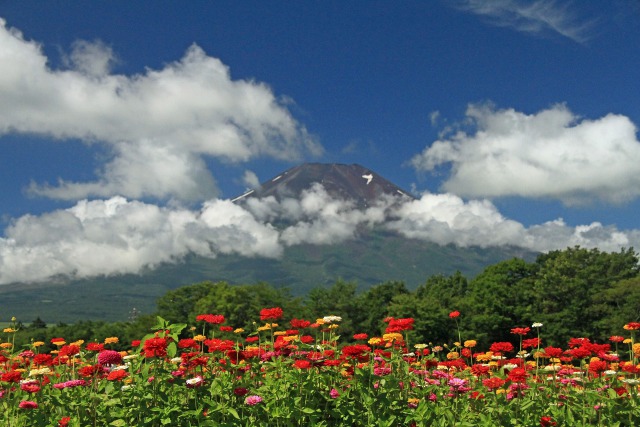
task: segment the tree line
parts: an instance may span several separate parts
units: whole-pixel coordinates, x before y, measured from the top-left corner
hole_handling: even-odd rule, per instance
[[[458,330],[448,315],[453,310],[462,313],[457,319],[462,338],[476,340],[481,346],[500,341],[515,341],[510,329],[542,322],[541,334],[544,345],[564,345],[571,338],[584,336],[604,343],[610,335],[620,335],[623,324],[640,321],[640,271],[638,255],[631,248],[612,253],[577,247],[540,254],[533,263],[516,258],[491,265],[471,280],[458,273],[432,276],[414,290],[407,289],[403,282],[390,280],[359,292],[357,283],[338,280],[331,287],[315,288],[303,297],[294,297],[288,288],[278,288],[266,283],[235,285],[224,282],[202,282],[170,291],[158,300],[156,313],[125,322],[110,323],[90,321],[46,327],[39,319],[20,329],[16,335],[16,344],[24,345],[33,340],[49,341],[52,337],[61,336],[71,340],[100,341],[107,337],[118,337],[123,348],[128,346],[130,341],[146,335],[158,315],[171,322],[195,325],[196,315],[209,313],[225,315],[227,325],[244,328],[248,332],[257,329],[260,309],[267,307],[282,307],[286,321],[292,318],[314,319],[329,315],[341,316],[340,328],[341,340],[348,341],[353,334],[366,332],[370,336],[380,336],[386,325],[383,320],[389,317],[415,319],[414,328],[410,333],[411,342],[440,345],[458,340]]]

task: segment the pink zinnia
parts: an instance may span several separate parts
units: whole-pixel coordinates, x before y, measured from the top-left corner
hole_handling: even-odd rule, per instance
[[[332,388],[329,393],[331,398],[334,399],[338,398],[340,394],[339,393],[335,388]]]
[[[106,365],[118,365],[122,363],[122,357],[120,353],[116,351],[112,350],[102,350],[98,355],[98,363],[103,366]]]
[[[36,402],[30,401],[21,401],[19,404],[19,408],[26,409],[34,409],[38,407],[38,405]]]
[[[54,384],[53,387],[57,389],[61,389],[73,387],[83,386],[87,385],[86,381],[84,380],[70,380],[65,382],[61,383]]]
[[[247,396],[245,399],[245,404],[252,406],[262,402],[263,399],[260,396],[256,395],[250,395],[252,396]]]

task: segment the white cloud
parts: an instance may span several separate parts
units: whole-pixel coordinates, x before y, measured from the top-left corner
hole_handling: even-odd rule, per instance
[[[570,3],[553,0],[537,0],[533,1],[511,0],[496,0],[492,1],[478,0],[458,0],[453,2],[459,9],[482,16],[493,25],[512,28],[521,32],[537,35],[549,33],[556,33],[580,43],[586,42],[589,38],[589,30],[594,26],[592,21],[580,21]]]
[[[446,138],[436,141],[410,161],[418,171],[431,171],[442,165],[451,165],[450,175],[442,187],[445,191],[472,198],[515,196],[558,199],[567,205],[587,203],[596,200],[618,203],[628,201],[640,196],[640,144],[636,136],[636,128],[629,118],[621,115],[609,114],[597,120],[579,119],[564,106],[560,105],[529,115],[510,109],[496,110],[488,106],[471,106],[467,110],[466,117],[475,126],[472,132],[459,131]]]
[[[383,227],[407,237],[442,244],[485,247],[510,245],[542,252],[576,246],[611,251],[640,246],[640,230],[623,230],[597,223],[572,227],[560,219],[529,227],[504,217],[489,200],[466,201],[452,194],[423,194],[419,199],[398,204],[395,198],[383,199],[377,204],[364,210],[355,209],[352,203],[331,198],[321,186],[317,185],[306,191],[300,199],[286,198],[279,202],[272,197],[262,199],[248,198],[246,208],[226,200],[212,199],[195,211],[179,208],[168,208],[117,197],[104,200],[81,201],[69,209],[55,211],[38,216],[28,215],[18,218],[5,231],[5,238],[0,238],[0,284],[45,281],[57,275],[79,278],[127,273],[137,273],[165,262],[176,262],[190,253],[212,258],[220,254],[237,254],[247,257],[280,257],[286,247],[302,244],[336,244],[357,236],[361,229]],[[285,220],[291,221],[280,230],[271,224]]]
[[[27,215],[18,219],[5,230],[5,238],[0,238],[0,283],[44,281],[55,275],[82,277],[128,273],[138,273],[147,267],[153,267],[164,262],[175,262],[191,252],[206,257],[214,257],[219,254],[237,253],[246,256],[277,257],[283,251],[278,242],[278,234],[272,227],[258,222],[246,211],[228,201],[216,200],[205,203],[200,211],[165,208],[117,197],[96,201],[81,201],[71,208],[37,216]]]
[[[473,246],[486,247],[510,245],[540,252],[563,249],[577,245],[586,248],[597,248],[603,251],[618,251],[623,248],[640,247],[640,230],[619,230],[614,226],[604,226],[597,222],[587,225],[572,227],[560,219],[529,227],[503,216],[489,200],[471,200],[466,202],[459,197],[452,194],[434,194],[424,193],[420,199],[403,203],[392,214],[396,219],[387,223],[387,227],[398,232],[407,237],[429,241],[444,245]]]
[[[58,186],[34,185],[30,188],[36,194],[63,199],[78,199],[91,196],[106,197],[121,195],[134,198],[146,196],[187,200],[203,200],[216,194],[214,180],[204,164],[204,158],[210,156],[233,162],[240,162],[261,156],[290,160],[321,153],[322,148],[293,117],[265,84],[246,80],[232,80],[228,68],[219,60],[209,56],[196,45],[189,46],[183,58],[158,70],[147,69],[143,74],[131,76],[110,74],[115,57],[110,48],[99,42],[77,42],[66,62],[73,68],[64,70],[52,70],[38,43],[26,40],[18,30],[7,28],[5,22],[0,20],[0,110],[0,134],[15,133],[35,133],[63,140],[73,138],[106,144],[111,147],[113,157],[99,173],[97,181],[88,183],[60,182]]]
[[[255,189],[260,187],[260,181],[258,177],[255,173],[255,172],[248,170],[246,170],[243,175],[242,180],[243,184],[249,189]]]

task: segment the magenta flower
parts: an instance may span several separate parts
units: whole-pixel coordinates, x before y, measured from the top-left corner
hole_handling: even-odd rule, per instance
[[[260,396],[256,395],[250,395],[252,396],[247,396],[245,399],[245,404],[252,406],[253,406],[259,403],[263,400]]]
[[[30,401],[21,401],[19,404],[19,408],[24,409],[34,409],[38,407],[38,405],[36,402]]]
[[[329,393],[331,398],[334,399],[338,398],[340,394],[339,393],[335,388],[332,388]]]
[[[53,387],[57,389],[63,389],[71,387],[86,386],[87,382],[84,380],[71,380],[61,383],[53,384]]]
[[[118,365],[122,363],[122,357],[120,353],[116,351],[112,350],[102,350],[98,355],[98,363],[103,366],[106,365]]]

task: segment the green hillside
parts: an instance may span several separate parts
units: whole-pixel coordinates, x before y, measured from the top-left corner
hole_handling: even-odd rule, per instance
[[[27,323],[39,316],[49,324],[60,322],[70,323],[79,320],[97,320],[116,321],[129,319],[134,308],[137,313],[152,313],[155,309],[156,300],[169,290],[205,280],[226,281],[232,284],[247,284],[265,282],[277,287],[288,287],[292,295],[304,295],[312,288],[329,286],[339,279],[356,283],[361,291],[388,280],[404,281],[408,289],[415,289],[434,274],[448,275],[459,271],[468,278],[474,277],[486,267],[500,261],[516,257],[533,261],[535,254],[515,248],[463,248],[452,245],[444,246],[418,240],[408,239],[383,231],[373,231],[337,245],[300,245],[287,248],[281,259],[249,258],[233,255],[227,255],[212,259],[190,256],[180,263],[163,265],[140,275],[125,275],[78,280],[63,280],[42,284],[19,284],[0,287],[0,312],[6,317],[16,316]]]

